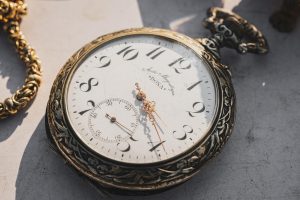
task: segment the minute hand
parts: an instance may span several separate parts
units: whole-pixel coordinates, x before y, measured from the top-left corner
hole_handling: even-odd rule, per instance
[[[160,141],[161,144],[162,142],[162,146],[164,150],[165,151],[166,151],[161,139],[158,129],[156,124],[158,124],[154,116],[155,113],[157,115],[159,119],[161,119],[157,113],[156,112],[155,107],[155,103],[156,102],[147,100],[146,95],[139,86],[139,84],[137,83],[134,85],[136,86],[136,90],[138,91],[136,96],[138,100],[142,101],[143,105],[143,109],[146,113],[148,116],[150,121],[155,129],[155,130]]]

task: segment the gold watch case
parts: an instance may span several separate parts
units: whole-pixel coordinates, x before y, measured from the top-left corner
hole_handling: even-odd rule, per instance
[[[220,64],[219,59],[210,51],[205,48],[203,39],[193,39],[187,36],[168,30],[153,28],[136,28],[120,31],[102,36],[89,43],[75,53],[67,62],[60,71],[55,80],[53,85],[47,107],[46,116],[46,125],[47,133],[52,143],[67,162],[79,172],[87,177],[94,183],[102,188],[113,189],[114,192],[145,193],[162,190],[166,189],[184,182],[189,179],[200,170],[201,165],[216,155],[227,141],[232,132],[234,122],[235,100],[234,90],[232,85],[230,72],[227,66]],[[206,134],[204,138],[187,151],[180,155],[168,160],[152,164],[127,164],[107,159],[85,146],[76,135],[70,124],[66,108],[66,92],[68,89],[68,83],[71,77],[77,67],[85,57],[89,55],[94,49],[115,39],[134,35],[151,35],[166,38],[182,44],[190,48],[206,63],[210,70],[216,87],[216,100],[217,108],[214,120],[209,131]]]

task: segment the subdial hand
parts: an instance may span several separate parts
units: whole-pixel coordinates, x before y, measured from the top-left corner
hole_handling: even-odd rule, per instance
[[[165,148],[162,142],[162,140],[159,133],[158,128],[156,124],[158,124],[154,116],[155,113],[160,120],[162,120],[161,119],[157,113],[155,109],[155,103],[156,102],[147,100],[146,94],[145,93],[140,87],[138,83],[135,84],[137,92],[136,98],[140,101],[142,101],[143,105],[143,109],[146,113],[151,123],[155,129],[155,130],[164,150],[166,152]]]
[[[112,123],[116,124],[118,126],[122,129],[130,136],[134,135],[133,134],[133,131],[128,128],[122,124],[118,121],[117,121],[116,117],[110,116],[110,115],[106,113],[105,117],[109,119],[111,122]]]

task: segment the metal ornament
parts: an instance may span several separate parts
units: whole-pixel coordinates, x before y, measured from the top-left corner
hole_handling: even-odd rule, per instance
[[[123,192],[131,194],[148,193],[161,191],[184,182],[189,179],[199,171],[201,166],[207,161],[219,153],[231,134],[234,125],[235,97],[233,86],[231,80],[231,74],[229,68],[219,62],[220,57],[218,49],[224,46],[236,49],[240,53],[252,52],[253,53],[266,53],[268,50],[267,42],[261,33],[251,24],[237,15],[223,10],[219,8],[211,8],[208,12],[208,17],[205,22],[206,27],[210,28],[214,34],[211,38],[193,39],[184,35],[168,30],[152,28],[145,28],[129,29],[106,35],[100,37],[86,45],[74,54],[66,63],[57,76],[52,88],[50,97],[48,103],[46,115],[46,123],[47,133],[53,145],[69,164],[98,186],[114,192]],[[67,88],[68,77],[71,76],[76,65],[83,59],[94,49],[114,39],[131,35],[142,35],[147,35],[162,36],[182,43],[197,53],[210,67],[214,75],[217,86],[217,114],[210,130],[203,139],[186,152],[180,156],[162,163],[151,165],[140,165],[126,164],[107,159],[86,147],[76,136],[66,113],[65,99]],[[250,42],[244,42],[242,38],[246,35]],[[151,115],[150,110],[147,114]]]
[[[213,7],[208,10],[207,13],[208,18],[204,20],[204,26],[209,29],[210,29],[213,34],[210,38],[206,38],[202,39],[205,46],[213,53],[216,58],[220,59],[220,55],[219,50],[222,47],[226,47],[234,49],[239,53],[244,54],[248,52],[250,53],[263,54],[267,53],[269,48],[268,47],[267,41],[261,32],[252,24],[238,15],[220,8]]]
[[[20,58],[24,63],[27,68],[27,73],[24,85],[12,95],[12,97],[5,99],[3,103],[0,101],[0,119],[2,119],[15,114],[20,110],[25,107],[33,100],[37,93],[39,87],[41,83],[41,65],[39,60],[34,50],[25,39],[24,35],[20,30],[20,24],[22,20],[23,15],[27,14],[27,7],[23,0],[17,0],[13,1],[5,0],[0,0],[0,21],[3,26],[4,30],[8,33],[9,37],[15,46],[17,52]]]

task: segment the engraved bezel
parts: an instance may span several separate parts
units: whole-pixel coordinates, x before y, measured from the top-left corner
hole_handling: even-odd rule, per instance
[[[223,65],[209,52],[202,45],[201,39],[196,40],[181,34],[168,30],[153,28],[137,28],[135,29],[129,29],[102,36],[84,46],[73,55],[64,66],[59,73],[53,85],[50,96],[47,108],[46,125],[49,136],[59,151],[68,162],[80,172],[102,186],[117,188],[124,190],[137,191],[149,191],[168,188],[174,186],[187,180],[199,171],[202,164],[216,154],[226,142],[232,131],[234,119],[235,101],[234,91],[232,85],[229,69]],[[76,69],[80,64],[93,50],[106,43],[115,39],[133,35],[149,35],[161,37],[175,41],[192,49],[207,65],[211,74],[216,90],[216,107],[214,119],[209,130],[202,139],[186,151],[172,158],[165,160],[149,164],[132,164],[116,161],[100,155],[96,153],[84,144],[76,135],[70,123],[65,99],[71,77]]]

